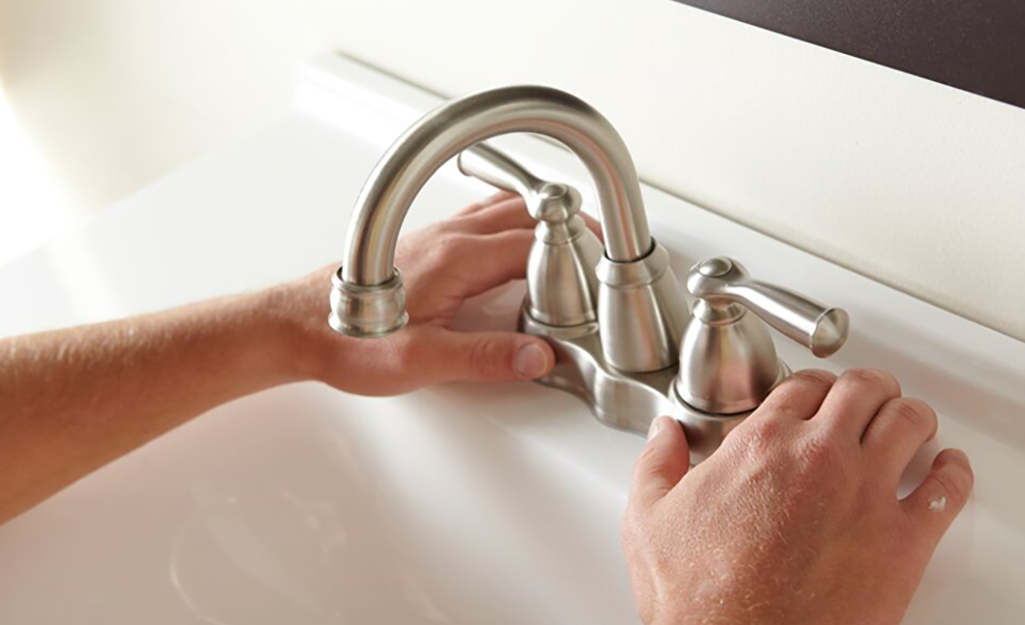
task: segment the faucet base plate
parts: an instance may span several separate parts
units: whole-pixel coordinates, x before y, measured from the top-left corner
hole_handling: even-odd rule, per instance
[[[565,327],[545,325],[535,320],[524,311],[520,314],[519,331],[545,338],[555,350],[556,362],[551,374],[537,381],[544,385],[566,391],[581,399],[599,421],[611,427],[645,435],[654,419],[659,416],[669,415],[682,423],[690,445],[691,463],[696,465],[718,448],[727,434],[753,411],[731,414],[713,414],[696,409],[679,398],[674,383],[678,370],[676,365],[657,371],[645,373],[624,372],[608,364],[604,359],[597,322]],[[777,384],[790,374],[790,369],[781,361]]]

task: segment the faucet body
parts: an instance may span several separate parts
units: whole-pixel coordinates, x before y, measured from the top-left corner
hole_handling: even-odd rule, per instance
[[[602,347],[605,358],[616,368],[636,372],[660,370],[675,364],[688,310],[668,263],[668,257],[651,237],[635,168],[625,143],[608,120],[582,100],[559,90],[537,86],[518,86],[488,90],[448,102],[425,115],[398,138],[377,164],[358,197],[350,225],[343,264],[332,294],[332,328],[353,336],[377,336],[398,330],[405,322],[401,279],[394,269],[395,249],[403,220],[418,192],[442,164],[476,143],[498,135],[519,132],[539,133],[560,141],[581,159],[594,179],[606,249],[599,263],[598,321],[606,327]]]
[[[650,236],[636,171],[626,146],[611,124],[593,108],[570,94],[546,87],[520,86],[485,91],[448,102],[428,113],[401,135],[380,160],[359,195],[349,228],[344,261],[332,281],[330,326],[343,334],[371,339],[399,330],[407,320],[401,276],[393,262],[401,225],[418,192],[442,164],[458,155],[462,173],[523,196],[528,210],[539,221],[527,269],[528,292],[520,319],[520,330],[548,339],[557,357],[552,373],[539,382],[579,395],[604,424],[643,433],[655,417],[669,413],[685,426],[694,464],[716,449],[730,430],[750,414],[791,370],[777,356],[766,323],[823,358],[837,351],[847,338],[848,322],[845,311],[824,306],[778,286],[752,280],[740,263],[723,257],[706,260],[692,267],[686,285],[697,302],[692,314],[670,267],[668,251]],[[479,142],[513,132],[537,132],[562,142],[586,164],[597,191],[605,249],[579,218],[580,194],[569,185],[543,181],[503,154]]]
[[[580,99],[559,90],[536,86],[515,86],[484,91],[445,103],[428,113],[403,133],[381,158],[359,194],[350,224],[342,276],[346,281],[367,286],[385,283],[392,277],[395,246],[406,213],[420,190],[441,165],[476,143],[499,135],[522,132],[546,135],[563,143],[580,158],[592,176],[599,201],[607,256],[613,262],[630,262],[646,256],[653,247],[635,168],[627,148],[616,130],[600,113]]]
[[[565,327],[597,322],[599,284],[596,269],[604,252],[601,242],[579,215],[582,204],[581,194],[569,185],[541,180],[506,155],[484,144],[477,145],[460,153],[458,160],[459,169],[465,175],[477,178],[501,189],[520,194],[530,215],[538,221],[534,242],[527,261],[527,293],[523,314],[547,326]]]

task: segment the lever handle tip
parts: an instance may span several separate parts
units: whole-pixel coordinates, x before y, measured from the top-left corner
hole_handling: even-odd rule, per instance
[[[751,279],[746,269],[735,260],[725,257],[715,257],[703,261],[695,265],[688,276],[687,286],[691,294],[715,306],[722,306],[734,303],[742,305],[789,338],[806,347],[817,357],[826,358],[837,352],[844,344],[848,336],[850,323],[848,312],[840,308],[827,307],[802,295],[779,286]]]
[[[833,355],[845,344],[849,334],[850,320],[848,314],[843,308],[828,308],[815,322],[815,328],[812,334],[809,347],[814,356],[820,358],[827,358]]]

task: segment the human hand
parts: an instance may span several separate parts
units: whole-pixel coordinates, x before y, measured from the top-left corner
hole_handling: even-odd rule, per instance
[[[900,622],[938,542],[963,507],[974,483],[968,459],[960,450],[946,449],[937,456],[925,481],[903,501],[896,496],[899,479],[915,452],[937,432],[935,411],[918,399],[902,398],[899,384],[889,373],[862,368],[837,377],[823,371],[801,371],[787,380],[746,420],[728,435],[719,451],[691,470],[683,430],[668,416],[654,421],[647,445],[636,466],[623,525],[623,543],[636,602],[645,623],[663,625],[687,623],[800,624],[823,623],[888,625]]]
[[[285,318],[299,322],[301,357],[311,376],[345,391],[365,395],[392,395],[443,382],[466,380],[482,381],[527,380],[547,375],[555,362],[552,348],[541,338],[514,332],[456,332],[449,326],[464,300],[525,275],[527,259],[533,240],[534,221],[517,195],[501,193],[460,211],[452,218],[400,237],[395,264],[402,270],[409,321],[406,327],[392,335],[376,339],[357,339],[336,334],[327,326],[328,295],[337,265],[326,267],[295,283],[281,287],[279,300]],[[599,222],[582,214],[591,229],[600,234]]]

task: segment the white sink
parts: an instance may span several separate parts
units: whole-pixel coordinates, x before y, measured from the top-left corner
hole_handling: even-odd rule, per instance
[[[529,431],[581,435],[580,444],[600,444],[611,435],[595,422],[577,418],[571,399],[550,391],[524,392],[519,384],[481,390],[449,388],[383,401],[344,396],[318,385],[300,384],[268,392],[231,404],[134,454],[4,528],[0,540],[0,622],[181,623],[432,623],[629,622],[635,619],[617,546],[617,524],[623,499],[620,486],[581,470],[574,461],[530,440]],[[625,468],[630,454],[619,454],[612,462]]]
[[[390,399],[355,398],[312,383],[283,387],[225,405],[113,464],[0,528],[0,623],[381,623],[637,623],[617,539],[629,472],[643,440],[599,425],[577,400],[563,393],[526,383],[482,386],[451,385]],[[296,113],[251,140],[191,166],[121,204],[85,228],[0,270],[0,335],[131,314],[294,277],[339,257],[350,204],[374,162],[397,131],[435,98],[351,63],[329,57],[304,71]],[[855,328],[847,348],[822,364],[781,339],[776,343],[792,367],[876,365],[895,371],[908,393],[929,399],[941,415],[940,444],[966,448],[977,470],[976,494],[936,553],[907,623],[1016,623],[1025,611],[1025,493],[1018,478],[1025,466],[1025,345],[737,225],[651,188],[644,188],[654,233],[673,253],[678,276],[697,258],[724,253],[740,258],[755,274],[849,309]],[[412,210],[407,228],[443,217],[484,191],[447,169],[432,182]],[[467,325],[511,323],[523,285],[512,285],[475,301],[460,321]],[[534,166],[582,183],[582,171],[548,145],[525,139],[505,146]]]

